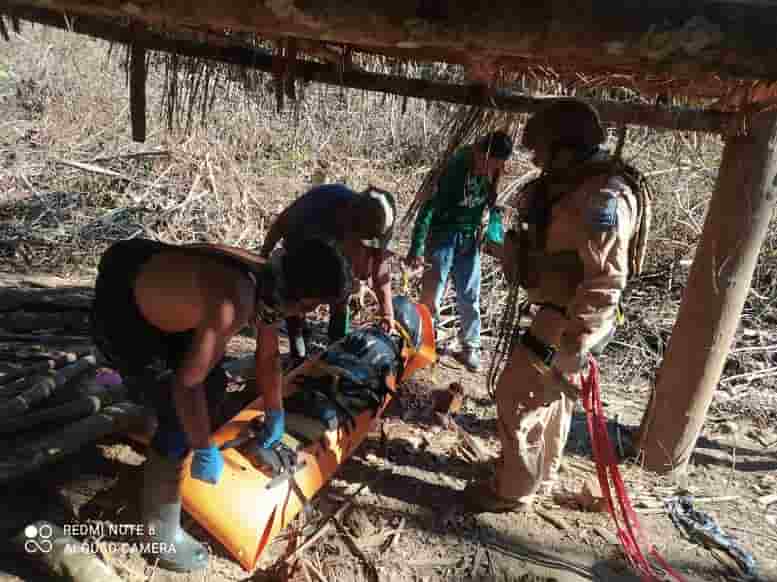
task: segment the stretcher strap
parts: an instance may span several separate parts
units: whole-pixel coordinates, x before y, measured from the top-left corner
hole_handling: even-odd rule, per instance
[[[618,459],[608,433],[602,405],[598,376],[598,368],[595,358],[589,356],[589,373],[587,378],[581,375],[583,400],[598,478],[610,514],[615,522],[618,539],[629,563],[645,582],[659,582],[665,580],[685,582],[683,577],[669,566],[653,545],[648,543],[641,528],[617,465]],[[661,568],[654,568],[643,552],[642,547],[648,548],[650,554]],[[623,525],[619,520],[611,489],[614,487]]]

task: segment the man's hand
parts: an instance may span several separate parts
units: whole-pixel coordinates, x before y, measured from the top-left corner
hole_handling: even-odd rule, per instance
[[[264,424],[258,436],[257,441],[260,447],[265,448],[270,448],[276,443],[280,441],[285,431],[285,415],[283,410],[270,409],[265,412]]]
[[[217,447],[212,445],[208,447],[195,449],[191,465],[191,476],[201,481],[215,485],[219,480],[224,468],[224,461],[220,451]]]
[[[379,324],[382,330],[386,333],[390,333],[394,328],[394,318],[391,316],[385,315],[380,319]]]
[[[551,364],[552,368],[564,374],[575,374],[581,372],[586,366],[588,360],[586,352],[576,351],[568,351],[561,349],[554,354]]]

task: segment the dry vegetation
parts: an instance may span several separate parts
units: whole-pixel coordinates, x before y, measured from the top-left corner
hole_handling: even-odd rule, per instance
[[[405,209],[446,143],[448,137],[439,131],[454,108],[448,105],[317,85],[297,86],[299,99],[278,112],[270,77],[259,73],[249,77],[253,92],[244,91],[247,77],[220,68],[209,72],[211,112],[203,121],[196,105],[190,118],[182,107],[177,128],[167,131],[165,66],[155,69],[149,80],[149,138],[144,145],[130,141],[124,49],[58,31],[28,27],[23,34],[0,46],[0,97],[5,114],[0,122],[0,189],[2,193],[0,235],[8,252],[18,251],[9,267],[69,274],[94,268],[99,253],[112,241],[123,237],[146,236],[169,241],[210,240],[257,248],[273,215],[308,187],[315,172],[332,181],[342,181],[357,189],[373,183],[396,192]],[[646,275],[630,289],[626,306],[628,319],[611,351],[617,382],[633,376],[651,377],[662,357],[714,183],[722,147],[719,137],[631,128],[624,154],[649,175],[658,192]],[[737,395],[736,385],[771,385],[777,354],[767,331],[776,321],[777,228],[772,228],[762,252],[735,351],[731,354],[722,387]],[[485,329],[495,327],[504,290],[500,273],[487,261],[487,291],[484,295]],[[518,152],[511,163],[505,185],[521,177],[530,167]],[[201,99],[201,95],[183,93],[177,98],[184,103]],[[195,75],[197,70],[180,67],[178,76]],[[74,167],[70,162],[93,164],[94,168]]]
[[[188,128],[166,128],[163,68],[149,77],[149,137],[144,145],[131,142],[123,49],[114,49],[108,58],[106,43],[30,26],[0,46],[0,224],[0,248],[4,271],[92,275],[100,253],[110,242],[124,237],[145,236],[173,242],[216,241],[257,249],[271,220],[286,204],[307,189],[316,173],[359,189],[371,183],[395,192],[403,209],[407,207],[447,139],[438,131],[453,110],[452,106],[320,86],[298,87],[299,102],[288,102],[279,114],[269,77],[255,76],[253,93],[246,94],[241,81],[222,71],[212,79],[213,108],[203,124],[196,114]],[[719,164],[723,144],[718,137],[631,128],[624,154],[651,178],[659,197],[654,202],[654,223],[645,275],[628,289],[625,305],[627,319],[602,361],[608,385],[638,386],[644,393],[655,375],[670,335]],[[713,418],[744,416],[765,428],[777,420],[777,227],[773,223],[762,253],[740,327],[712,410]],[[502,277],[490,259],[485,260],[484,328],[494,329],[506,291]],[[507,185],[531,168],[518,151],[510,165]],[[398,290],[402,284],[398,264],[395,270]]]

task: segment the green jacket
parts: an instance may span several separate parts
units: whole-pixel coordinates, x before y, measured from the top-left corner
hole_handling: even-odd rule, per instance
[[[474,235],[480,226],[484,209],[489,203],[489,197],[492,189],[491,180],[484,176],[471,175],[473,160],[472,146],[464,146],[455,152],[441,176],[435,193],[420,209],[413,231],[409,255],[414,256],[423,256],[427,239],[430,234],[432,239],[439,239],[453,233],[461,233],[467,235]]]

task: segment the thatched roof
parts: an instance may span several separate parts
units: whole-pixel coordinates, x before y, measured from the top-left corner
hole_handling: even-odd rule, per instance
[[[344,81],[350,86],[471,104],[484,104],[511,110],[531,110],[532,101],[524,102],[527,78],[555,86],[556,91],[600,95],[602,89],[618,89],[621,99],[626,92],[633,106],[624,110],[615,106],[603,116],[615,121],[688,129],[725,131],[732,112],[751,113],[777,102],[777,1],[743,0],[680,2],[673,0],[636,1],[576,0],[547,0],[542,3],[406,0],[386,2],[346,0],[267,0],[263,2],[231,0],[6,0],[0,11],[12,17],[68,27],[75,31],[137,45],[143,49],[164,50],[326,82]],[[435,79],[359,78],[350,58],[356,52],[381,55],[399,62],[442,62],[461,65],[464,81],[451,87]],[[666,105],[691,106],[691,111],[667,110]],[[271,50],[259,47],[258,41],[270,41]],[[415,81],[440,84],[431,88]]]

